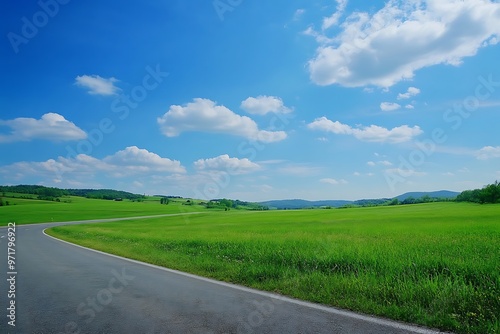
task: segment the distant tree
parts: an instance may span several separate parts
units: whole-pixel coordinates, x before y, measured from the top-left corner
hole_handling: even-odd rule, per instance
[[[391,201],[389,201],[388,205],[392,206],[395,205],[399,205],[400,203],[398,198],[396,198],[392,199]]]
[[[500,184],[496,180],[494,184],[490,184],[486,186],[481,189],[468,190],[464,191],[457,196],[456,199],[457,202],[470,202],[483,204],[490,203],[500,203]]]
[[[457,202],[469,202],[480,203],[480,190],[478,189],[474,189],[476,190],[466,190],[459,194],[456,199]]]
[[[500,202],[500,185],[497,180],[494,184],[487,185],[487,186],[483,188],[480,194],[480,199],[481,203],[496,203]]]
[[[221,206],[222,206],[229,210],[232,206],[233,208],[233,201],[228,199],[221,199],[219,202]]]
[[[401,204],[414,204],[416,203],[416,199],[413,197],[411,196],[407,198],[402,201]]]
[[[422,203],[428,203],[432,201],[432,199],[429,195],[425,195],[420,198],[420,199]]]

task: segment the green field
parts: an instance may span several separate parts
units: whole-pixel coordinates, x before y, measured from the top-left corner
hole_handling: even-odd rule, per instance
[[[9,202],[8,206],[0,207],[0,226],[6,226],[8,222],[16,222],[16,224],[25,224],[45,222],[54,222],[105,218],[128,217],[199,211],[204,210],[204,207],[197,205],[185,205],[186,199],[177,199],[173,200],[167,205],[160,205],[158,197],[149,197],[145,200],[141,202],[133,202],[129,200],[118,201],[94,199],[89,199],[81,197],[71,196],[59,198],[61,202],[37,200],[33,194],[32,199],[5,197],[4,200]],[[24,196],[28,197],[31,195],[19,194],[6,194],[10,196]]]
[[[50,234],[69,241],[108,252],[171,268],[287,295],[306,300],[461,333],[499,333],[500,323],[500,205],[480,205],[465,203],[431,203],[414,205],[348,209],[251,212],[233,210],[226,212],[206,212],[195,216],[158,218],[87,225],[57,227],[49,230]]]

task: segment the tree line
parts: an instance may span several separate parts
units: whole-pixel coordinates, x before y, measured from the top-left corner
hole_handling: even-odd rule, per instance
[[[120,198],[122,199],[139,200],[144,198],[144,195],[135,194],[123,191],[119,191],[110,189],[63,189],[52,187],[48,187],[36,185],[18,185],[14,186],[0,186],[0,191],[5,198],[6,193],[11,193],[31,195],[35,195],[37,199],[55,201],[61,197],[66,196],[76,196],[97,199],[101,199],[112,200]],[[33,197],[27,196],[28,199]]]
[[[464,191],[457,196],[456,201],[459,202],[470,202],[483,204],[494,203],[500,203],[500,184],[497,180],[494,184],[489,184],[480,189],[468,190]]]

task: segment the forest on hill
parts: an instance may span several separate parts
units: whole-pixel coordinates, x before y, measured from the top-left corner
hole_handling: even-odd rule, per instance
[[[4,198],[7,193],[11,193],[31,195],[35,195],[37,199],[46,200],[55,200],[64,196],[76,196],[97,199],[102,199],[113,200],[119,198],[123,199],[138,200],[143,199],[144,195],[135,194],[128,192],[109,189],[63,189],[52,187],[48,187],[37,185],[18,185],[14,186],[0,186],[0,192]]]

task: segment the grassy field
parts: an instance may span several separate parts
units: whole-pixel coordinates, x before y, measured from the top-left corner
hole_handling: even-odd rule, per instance
[[[500,205],[478,205],[463,203],[433,203],[415,205],[349,209],[289,211],[247,212],[236,211],[205,213],[185,218],[173,217],[99,224],[59,227],[49,230],[50,234],[69,241],[123,256],[163,266],[316,302],[461,333],[499,333],[500,315]]]
[[[0,207],[0,226],[6,226],[8,222],[16,222],[16,224],[26,224],[44,222],[53,222],[104,218],[127,217],[198,211],[204,210],[203,206],[195,205],[182,205],[187,200],[176,199],[172,201],[167,205],[160,205],[159,198],[153,197],[148,197],[144,202],[133,202],[129,200],[117,201],[94,199],[89,199],[81,197],[69,196],[60,198],[61,202],[5,197],[4,200],[9,202],[8,206]],[[23,194],[7,194],[18,196],[31,196]]]

